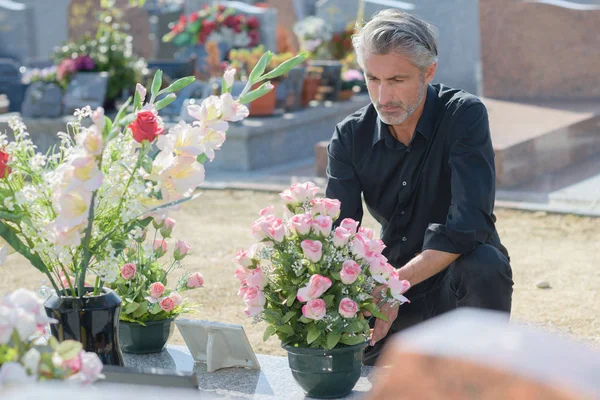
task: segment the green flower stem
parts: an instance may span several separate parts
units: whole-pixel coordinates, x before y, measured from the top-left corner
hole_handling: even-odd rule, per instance
[[[147,151],[146,146],[148,146],[144,143],[143,142],[142,147],[142,148],[139,153],[138,159],[135,166],[133,171],[131,173],[122,196],[119,203],[117,210],[117,218],[121,219],[120,218],[120,214],[123,203],[128,190],[133,180],[134,175],[136,172],[140,167],[142,163],[142,161]]]
[[[100,294],[99,293],[100,276],[96,276],[95,284],[94,286],[94,290],[93,294],[96,295]]]
[[[78,293],[81,298],[84,294],[85,278],[90,258],[91,258],[90,245],[93,224],[94,210],[94,205],[97,191],[93,191],[91,202],[88,218],[88,227],[87,225],[83,247],[84,253],[79,276],[78,289]]]

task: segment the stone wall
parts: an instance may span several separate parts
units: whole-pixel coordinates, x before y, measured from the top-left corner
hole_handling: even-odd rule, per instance
[[[517,0],[480,0],[481,47],[483,70],[483,94],[487,97],[521,100],[554,99],[596,99],[600,98],[600,27],[600,7],[580,7],[568,8],[555,5]]]

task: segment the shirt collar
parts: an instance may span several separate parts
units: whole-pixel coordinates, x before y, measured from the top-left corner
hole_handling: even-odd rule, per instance
[[[430,85],[428,85],[427,94],[423,112],[416,126],[416,131],[420,133],[428,139],[432,136],[435,123],[435,107],[437,94],[435,89]],[[373,145],[387,137],[394,139],[387,124],[383,123],[377,115],[376,122],[376,126],[373,138]]]

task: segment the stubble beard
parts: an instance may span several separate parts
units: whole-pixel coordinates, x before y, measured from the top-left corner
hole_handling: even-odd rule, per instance
[[[424,78],[422,75],[421,77],[418,97],[413,100],[408,102],[406,105],[401,102],[396,103],[386,104],[388,106],[392,106],[401,108],[401,110],[396,112],[384,112],[379,109],[380,104],[373,102],[375,108],[381,121],[388,125],[399,125],[406,121],[411,116],[412,116],[423,100],[425,96],[425,85]]]

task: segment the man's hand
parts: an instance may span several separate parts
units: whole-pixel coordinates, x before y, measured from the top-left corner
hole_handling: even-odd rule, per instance
[[[394,322],[398,315],[399,308],[399,304],[393,305],[392,307],[391,303],[386,302],[383,306],[381,306],[379,311],[388,317],[388,321],[377,318],[375,322],[375,327],[371,331],[370,345],[373,346],[379,341],[385,337],[389,331],[393,322]],[[373,299],[375,304],[379,305],[387,288],[386,284],[376,287],[373,293]]]

